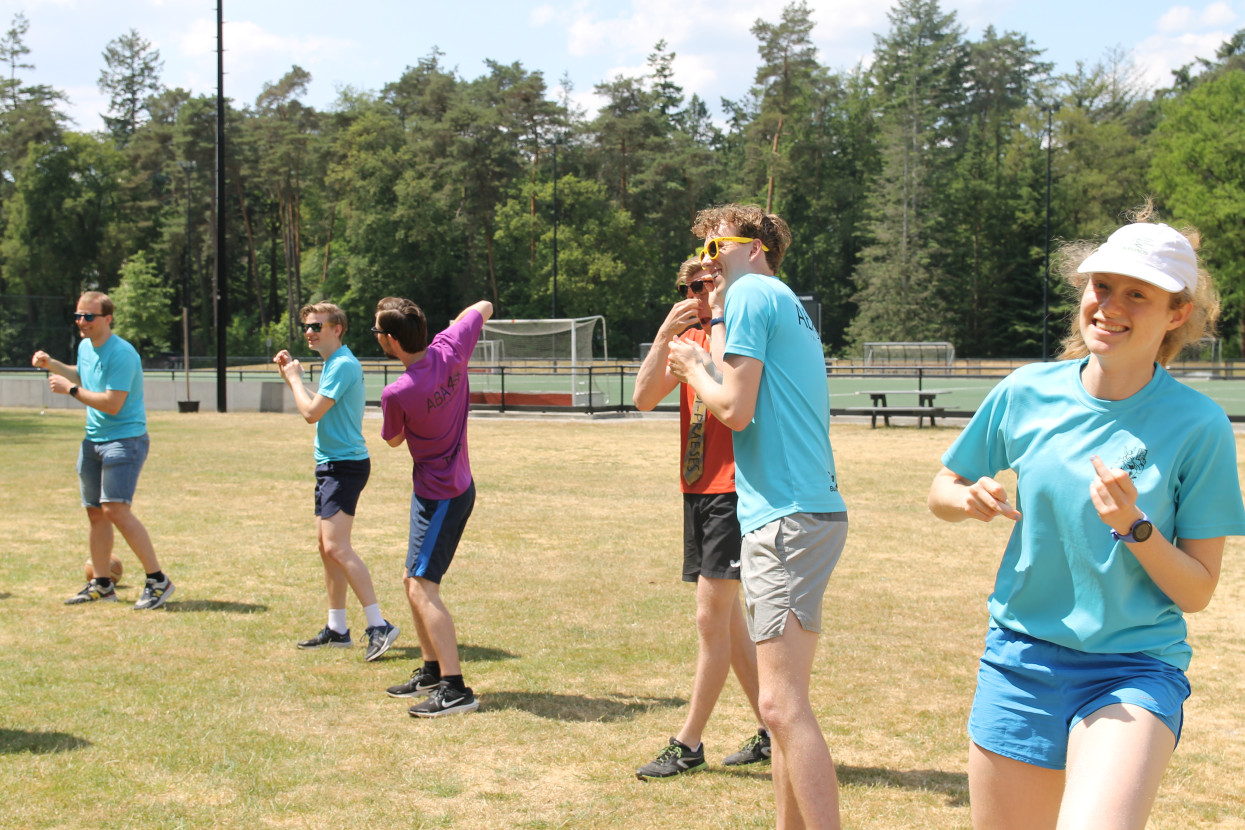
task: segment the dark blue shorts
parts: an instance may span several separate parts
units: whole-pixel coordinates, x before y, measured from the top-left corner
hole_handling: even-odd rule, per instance
[[[315,516],[328,519],[340,511],[352,517],[355,515],[359,498],[370,477],[370,459],[354,460],[332,461],[316,465]]]
[[[684,494],[684,562],[682,579],[686,582],[696,582],[701,575],[710,578],[739,580],[742,536],[737,513],[737,495],[733,492],[722,494]]]
[[[408,554],[405,565],[405,576],[418,577],[439,584],[453,559],[458,545],[474,506],[475,490],[473,482],[461,495],[448,499],[424,499],[413,493],[411,503]]]
[[[1066,768],[1069,733],[1082,719],[1111,704],[1132,704],[1155,714],[1180,739],[1183,703],[1191,691],[1182,670],[1145,654],[1093,654],[1061,646],[992,625],[987,634],[985,652],[980,662],[977,687],[967,731],[975,744],[991,752],[1040,767],[1058,770]]]

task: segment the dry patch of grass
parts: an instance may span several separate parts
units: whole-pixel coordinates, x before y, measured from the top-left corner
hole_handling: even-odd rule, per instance
[[[60,601],[79,586],[86,532],[73,466],[82,430],[81,413],[0,410],[0,458],[11,509],[0,517],[0,610],[0,786],[8,793],[0,825],[18,827],[254,827],[655,828],[671,824],[737,828],[773,826],[772,793],[767,769],[728,771],[718,763],[752,728],[743,693],[729,684],[705,735],[712,769],[687,780],[642,785],[632,775],[682,723],[695,647],[692,589],[679,581],[681,532],[676,421],[576,422],[476,420],[469,430],[479,501],[443,593],[458,622],[467,679],[483,701],[479,713],[429,722],[414,720],[382,690],[408,674],[419,654],[400,584],[409,504],[409,455],[379,442],[379,421],[366,421],[374,468],[356,520],[355,544],[371,568],[385,614],[405,630],[389,656],[364,664],[361,649],[300,653],[292,643],[323,626],[325,603],[312,526],[311,428],[292,415],[152,415],[152,450],[135,505],[179,589],[166,611],[140,615],[125,603],[69,608]],[[839,766],[846,826],[857,828],[964,828],[968,822],[964,727],[985,620],[984,603],[1007,530],[1004,526],[946,525],[928,516],[923,496],[955,429],[879,429],[834,425],[833,437],[852,528],[847,551],[827,595],[825,632],[814,679],[815,704]],[[1230,540],[1220,592],[1209,610],[1190,618],[1195,655],[1185,733],[1151,820],[1154,828],[1241,827],[1245,734],[1241,541]],[[120,594],[132,603],[139,591],[137,561],[121,546],[128,571]],[[365,621],[351,598],[351,625],[358,640]]]

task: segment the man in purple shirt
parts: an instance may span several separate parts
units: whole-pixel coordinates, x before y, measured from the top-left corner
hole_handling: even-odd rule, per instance
[[[404,581],[424,661],[406,682],[386,689],[392,697],[415,697],[428,692],[428,698],[408,710],[414,717],[435,717],[477,710],[478,701],[463,681],[453,620],[440,596],[440,583],[450,564],[474,505],[475,491],[468,457],[466,427],[469,407],[468,362],[483,326],[493,312],[492,304],[484,300],[464,309],[447,329],[428,342],[426,319],[421,309],[411,300],[389,297],[378,302],[374,331],[385,354],[402,362],[407,371],[382,392],[382,438],[394,448],[405,442],[414,462],[409,541]]]

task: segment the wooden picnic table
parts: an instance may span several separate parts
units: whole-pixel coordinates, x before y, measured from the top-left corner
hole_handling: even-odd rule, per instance
[[[939,394],[947,394],[949,390],[933,389],[923,389],[901,390],[889,389],[887,390],[859,390],[856,394],[871,396],[871,403],[870,407],[849,407],[843,411],[849,414],[870,415],[871,425],[875,429],[878,415],[883,417],[885,426],[890,427],[889,418],[892,415],[916,416],[919,428],[923,427],[923,418],[928,417],[932,426],[936,426],[935,417],[944,414],[946,408],[933,405]],[[917,406],[890,405],[887,398],[894,395],[917,395]]]

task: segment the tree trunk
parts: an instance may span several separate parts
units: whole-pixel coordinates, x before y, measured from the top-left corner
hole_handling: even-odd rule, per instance
[[[766,212],[772,214],[775,183],[775,177],[773,173],[773,166],[776,162],[778,154],[778,146],[784,124],[785,116],[780,115],[778,125],[773,139],[771,151],[770,174],[768,178],[768,186]]]
[[[331,204],[326,243],[324,253],[324,262],[322,271],[321,282],[322,287],[326,283],[329,270],[329,266],[331,253],[331,245],[335,221],[336,203],[335,201]]]
[[[267,311],[258,270],[257,259],[252,225],[244,193],[241,186],[239,176],[233,176],[239,201],[248,243],[248,272],[254,287],[261,327],[266,328],[268,324]]]

